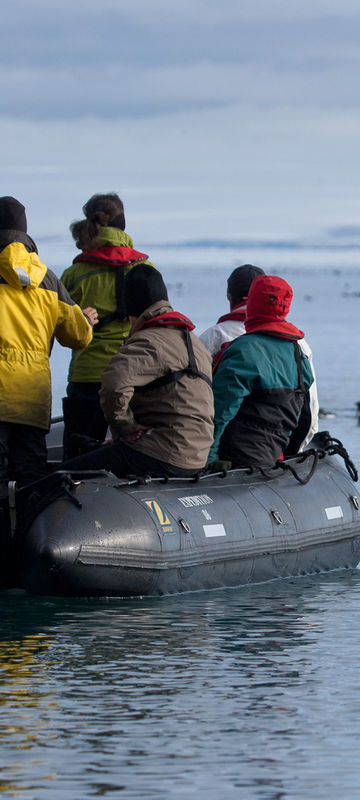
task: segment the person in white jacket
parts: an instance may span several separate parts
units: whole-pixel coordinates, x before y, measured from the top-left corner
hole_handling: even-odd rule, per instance
[[[245,334],[245,324],[247,298],[252,281],[259,275],[265,274],[261,268],[250,264],[246,264],[235,268],[227,280],[227,296],[230,306],[230,311],[219,318],[216,324],[205,330],[199,337],[209,351],[213,358],[213,370],[215,371],[223,353],[230,342],[239,336]],[[299,427],[300,439],[295,443],[298,452],[304,449],[310,442],[318,429],[318,423],[319,407],[315,372],[313,362],[311,349],[304,338],[299,341],[299,345],[304,353],[309,359],[313,374],[314,380],[305,399],[304,408],[308,412],[304,418],[311,421]],[[292,445],[294,449],[295,437]],[[294,455],[293,451],[289,454]]]
[[[227,296],[230,306],[230,311],[219,318],[216,324],[210,327],[202,333],[199,337],[214,358],[221,350],[224,344],[230,342],[235,338],[245,333],[245,328],[244,323],[246,315],[246,306],[247,298],[252,281],[258,276],[265,274],[262,268],[247,264],[235,268],[227,280]]]

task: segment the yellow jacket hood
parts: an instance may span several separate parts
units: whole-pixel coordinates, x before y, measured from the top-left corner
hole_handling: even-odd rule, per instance
[[[26,286],[31,288],[35,288],[39,286],[43,280],[47,272],[47,268],[45,264],[41,262],[37,254],[33,252],[29,253],[24,245],[18,242],[13,242],[5,247],[0,254],[0,276],[12,287],[21,290]]]

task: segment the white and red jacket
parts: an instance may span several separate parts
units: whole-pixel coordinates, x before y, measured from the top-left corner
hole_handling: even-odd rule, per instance
[[[216,324],[210,327],[202,333],[199,337],[213,357],[220,351],[224,343],[229,342],[241,335],[245,334],[245,327],[244,322],[246,315],[246,301],[227,313],[220,317]]]

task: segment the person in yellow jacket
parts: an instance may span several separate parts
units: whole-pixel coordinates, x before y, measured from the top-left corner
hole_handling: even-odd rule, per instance
[[[39,259],[35,243],[27,233],[27,221],[24,207],[15,197],[0,197],[0,444],[0,496],[6,497],[8,480],[15,479],[20,486],[45,475],[47,458],[46,435],[50,425],[51,403],[51,379],[49,358],[54,335],[61,345],[78,350],[88,345],[92,338],[92,326],[97,320],[97,311],[90,307],[82,310],[72,299],[58,278]]]

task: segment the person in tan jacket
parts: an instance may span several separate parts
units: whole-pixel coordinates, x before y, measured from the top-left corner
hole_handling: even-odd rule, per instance
[[[160,273],[147,263],[134,266],[124,279],[125,306],[132,325],[129,338],[111,360],[102,375],[102,385],[99,395],[102,408],[112,434],[112,442],[64,463],[63,468],[76,470],[105,468],[120,477],[132,474],[158,476],[189,476],[205,467],[209,450],[213,440],[213,397],[211,385],[211,357],[206,348],[192,332],[194,326],[188,318],[173,309],[169,303],[166,287]]]

